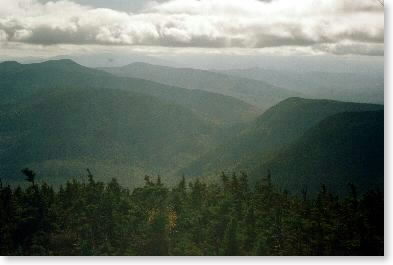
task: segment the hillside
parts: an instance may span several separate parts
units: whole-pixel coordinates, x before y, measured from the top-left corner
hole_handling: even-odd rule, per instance
[[[268,110],[257,119],[253,124],[248,127],[240,134],[232,139],[222,142],[219,146],[185,168],[180,171],[189,176],[216,175],[222,171],[235,170],[243,170],[247,172],[271,158],[271,156],[282,148],[292,143],[300,137],[308,130],[324,119],[332,115],[343,112],[371,111],[384,109],[381,105],[341,102],[328,100],[316,100],[297,98],[290,98],[281,102]]]
[[[270,169],[272,173],[272,181],[283,189],[288,189],[294,192],[299,192],[305,187],[311,192],[317,192],[321,184],[325,184],[329,190],[340,195],[349,191],[348,183],[353,183],[361,193],[374,188],[383,190],[384,176],[384,112],[379,110],[374,112],[347,112],[334,115],[324,120],[308,131],[292,145],[282,151],[270,161],[252,171],[253,177],[264,175]]]
[[[38,99],[14,105],[7,110],[3,110],[0,117],[2,124],[0,131],[0,172],[3,179],[14,180],[20,177],[20,168],[29,167],[37,171],[38,175],[52,183],[64,183],[64,178],[83,175],[86,168],[91,168],[100,177],[110,178],[117,177],[121,182],[131,186],[142,183],[144,174],[162,174],[166,176],[176,168],[187,163],[204,153],[215,143],[218,131],[214,125],[201,119],[192,112],[184,107],[163,102],[153,97],[124,90],[89,88],[80,89],[76,88],[53,91]]]
[[[202,118],[206,119],[218,124],[229,125],[250,121],[257,116],[259,112],[256,108],[237,99],[231,97],[199,90],[191,90],[177,87],[173,87],[145,80],[132,78],[121,78],[102,71],[81,66],[70,60],[58,60],[40,63],[30,64],[20,64],[16,62],[8,62],[0,63],[0,91],[3,96],[0,100],[0,104],[16,104],[21,101],[30,100],[34,97],[41,97],[53,90],[68,88],[95,88],[122,89],[154,96],[171,104],[178,104],[191,109]]]
[[[134,63],[123,67],[103,68],[100,69],[119,76],[125,77],[140,78],[155,81],[164,84],[192,89],[198,89],[230,96],[234,97],[256,106],[263,110],[267,109],[280,101],[289,97],[301,95],[295,92],[271,85],[266,82],[243,78],[202,70],[187,68],[174,68],[143,63]]]

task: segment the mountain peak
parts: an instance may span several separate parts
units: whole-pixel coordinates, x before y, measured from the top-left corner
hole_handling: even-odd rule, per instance
[[[20,65],[20,63],[16,61],[2,61],[4,62],[0,62],[0,65]]]
[[[159,68],[163,68],[166,66],[157,65],[144,62],[134,62],[124,66],[124,68],[136,68],[147,67],[151,68],[155,67],[157,68],[161,67]]]
[[[65,65],[80,65],[74,61],[70,59],[59,59],[57,60],[50,60],[40,63],[43,64],[48,64]]]
[[[0,67],[3,69],[15,69],[15,68],[20,66],[21,64],[19,62],[15,61],[3,61],[5,62],[0,62]]]
[[[0,62],[0,66],[7,67],[14,67],[24,65],[80,65],[74,61],[70,59],[59,59],[57,60],[50,60],[36,63],[28,64],[23,64],[16,61],[6,61]]]
[[[59,59],[57,60],[50,60],[38,63],[27,65],[27,67],[39,68],[46,69],[66,71],[71,71],[69,70],[78,71],[83,71],[87,70],[87,71],[91,70],[91,69],[81,65],[74,61],[70,59]]]
[[[290,97],[278,103],[276,106],[288,104],[295,104],[312,103],[349,103],[351,102],[347,102],[327,99],[316,99],[310,98],[294,97]]]
[[[128,66],[135,65],[153,65],[148,63],[142,62],[138,62],[140,61],[136,62],[135,62],[128,64]]]
[[[0,62],[0,69],[3,71],[7,72],[12,71],[16,71],[20,68],[21,64],[19,62],[15,61],[3,61],[5,62]]]

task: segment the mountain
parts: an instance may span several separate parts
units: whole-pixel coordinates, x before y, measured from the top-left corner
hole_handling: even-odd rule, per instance
[[[33,97],[41,97],[52,90],[68,88],[96,88],[121,89],[149,95],[156,97],[169,103],[181,105],[191,109],[202,118],[212,121],[218,124],[229,125],[250,121],[258,115],[258,110],[254,107],[240,100],[227,96],[200,90],[191,90],[177,87],[173,87],[145,80],[133,78],[124,78],[115,76],[105,72],[90,68],[84,67],[70,60],[57,60],[31,64],[20,64],[16,62],[8,62],[0,63],[0,91],[3,96],[0,100],[0,104],[14,104],[24,100],[29,100]]]
[[[327,188],[337,194],[342,194],[348,192],[348,183],[354,184],[361,193],[374,188],[383,190],[384,176],[384,111],[376,111],[372,112],[344,112],[329,117],[310,129],[297,141],[283,150],[270,161],[250,172],[254,177],[263,175],[271,169],[273,183],[280,185],[284,189],[288,189],[294,192],[300,192],[305,186],[309,192],[317,192],[321,184],[325,184]]]
[[[123,183],[132,186],[142,183],[144,174],[163,174],[167,177],[176,168],[186,164],[207,151],[217,140],[218,130],[213,124],[200,118],[190,110],[182,106],[164,102],[154,97],[120,89],[77,88],[57,89],[38,98],[1,109],[0,118],[2,125],[0,131],[0,175],[8,181],[17,181],[21,177],[20,170],[26,166],[37,171],[39,177],[53,184],[62,183],[69,177],[85,175],[84,169],[90,168],[99,179],[116,177]]]
[[[222,171],[241,170],[248,172],[258,166],[270,159],[283,148],[294,142],[308,130],[326,118],[335,114],[343,112],[374,111],[383,109],[382,105],[356,103],[343,102],[327,100],[317,100],[298,98],[289,98],[272,107],[259,117],[257,120],[238,135],[231,139],[223,141],[218,147],[204,155],[186,167],[181,169],[179,173],[183,173],[190,176],[217,175]]]
[[[361,73],[346,73],[342,72],[338,73],[328,72],[307,72],[281,71],[258,68],[250,68],[246,69],[238,69],[219,71],[221,73],[227,74],[239,77],[257,80],[262,80],[270,83],[276,86],[283,87],[295,91],[312,98],[319,98],[352,101],[358,102],[383,104],[384,100],[384,76],[383,72],[377,72],[373,71]]]
[[[165,59],[161,59],[157,57],[153,56],[144,55],[137,53],[128,52],[126,55],[124,52],[116,52],[113,51],[109,52],[105,52],[84,54],[72,55],[64,55],[56,56],[49,59],[54,60],[69,59],[74,61],[81,65],[94,68],[99,67],[119,67],[128,64],[136,62],[142,62],[154,64],[159,65],[178,66],[178,64],[169,60]]]
[[[268,169],[272,170],[274,181],[286,189],[295,190],[306,183],[314,191],[321,181],[336,189],[333,184],[351,181],[364,187],[370,179],[365,177],[373,173],[379,178],[381,142],[376,143],[376,149],[372,149],[372,127],[376,130],[375,140],[380,142],[380,117],[374,117],[372,113],[383,113],[383,105],[309,99],[293,97],[281,101],[258,116],[260,109],[233,97],[198,89],[188,89],[137,78],[117,76],[100,70],[84,67],[70,60],[60,60],[26,65],[13,62],[0,63],[0,123],[0,175],[10,181],[18,182],[20,169],[26,167],[36,170],[39,176],[53,183],[63,183],[66,177],[85,175],[84,169],[89,167],[98,178],[117,177],[123,183],[129,186],[140,185],[145,174],[166,176],[169,184],[185,173],[186,177],[213,176],[222,171],[241,171],[251,172],[250,176],[254,182]],[[264,93],[271,103],[278,99],[275,88],[250,90],[249,85],[261,82],[198,70],[165,68],[142,64],[134,64],[127,67],[146,74],[152,69],[151,76],[167,77],[180,83],[201,86],[210,84],[209,89],[224,93],[231,91],[260,100],[258,93]],[[360,161],[370,161],[369,171],[361,167]],[[329,136],[335,138],[331,146],[326,143]],[[368,116],[358,116],[357,113],[369,112]],[[357,135],[355,128],[366,134]],[[334,115],[351,112],[344,117]],[[368,157],[375,153],[375,161]],[[314,156],[318,162],[311,163]],[[367,153],[362,156],[362,149]],[[345,144],[352,138],[353,142]]]
[[[266,82],[243,78],[202,70],[187,68],[174,68],[143,63],[134,63],[122,67],[100,68],[100,69],[119,76],[125,77],[140,78],[155,81],[164,84],[192,89],[198,89],[230,96],[234,97],[256,106],[262,110],[265,110],[282,100],[291,97],[300,95],[300,93],[295,92],[271,85]]]

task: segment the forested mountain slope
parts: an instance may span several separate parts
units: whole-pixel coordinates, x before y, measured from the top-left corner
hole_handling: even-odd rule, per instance
[[[208,150],[216,141],[218,130],[213,124],[200,118],[191,111],[183,106],[165,103],[153,97],[124,90],[89,88],[59,89],[37,99],[14,105],[1,113],[0,146],[1,175],[6,178],[15,180],[20,174],[20,169],[26,167],[34,168],[42,178],[49,179],[50,183],[63,183],[65,179],[54,179],[77,176],[88,167],[94,169],[98,176],[118,177],[121,182],[133,185],[141,181],[133,178],[138,175],[141,179],[146,174],[169,174],[173,169],[185,164]]]
[[[383,190],[384,176],[384,111],[375,111],[373,112],[346,112],[337,114],[327,118],[309,130],[296,142],[282,151],[270,161],[249,172],[255,178],[271,169],[272,181],[283,189],[287,189],[294,192],[298,192],[305,188],[314,193],[319,190],[322,183],[330,190],[342,194],[348,191],[348,184],[352,183],[363,193],[371,189],[378,189]]]
[[[384,109],[382,105],[306,99],[297,97],[287,98],[270,108],[254,120],[258,112],[257,108],[232,97],[197,89],[189,89],[166,85],[142,79],[115,76],[106,72],[81,66],[68,59],[27,65],[11,62],[0,63],[0,91],[5,96],[0,99],[0,170],[5,177],[13,181],[18,177],[21,167],[32,167],[44,178],[49,178],[54,183],[63,183],[65,177],[80,175],[87,167],[94,169],[97,176],[118,177],[121,182],[131,186],[141,184],[143,174],[162,175],[171,183],[183,174],[187,177],[216,176],[222,171],[239,171],[252,172],[251,176],[254,180],[271,168],[277,184],[282,185],[289,181],[288,187],[295,190],[309,181],[313,190],[317,185],[316,179],[327,180],[329,185],[332,181],[314,169],[305,157],[305,165],[299,165],[300,171],[305,173],[294,172],[293,177],[302,180],[296,185],[291,182],[291,167],[300,163],[298,151],[319,141],[314,133],[308,132],[322,121],[338,113],[376,111]],[[202,84],[233,85],[240,80],[223,75],[197,70],[168,68],[141,64],[134,64],[117,70],[130,70],[140,74],[151,74],[160,78],[170,75],[183,85],[198,86]],[[351,167],[325,170],[343,181],[352,180],[347,174],[352,170],[354,180],[367,179],[358,172],[360,166],[353,162]],[[323,163],[333,151],[327,145],[325,152],[316,153],[321,156],[317,163]],[[336,160],[350,154],[343,146],[343,150],[338,150]],[[335,138],[350,139],[350,128]],[[332,121],[326,130],[333,130],[338,126]],[[303,142],[298,148],[293,147],[301,138]],[[269,90],[262,89],[263,94],[269,98]],[[281,166],[282,161],[290,162],[294,159],[290,164]],[[369,170],[376,170],[377,166],[370,165]],[[320,174],[315,178],[310,178],[311,174]],[[366,125],[374,126],[371,119]],[[310,142],[303,139],[307,134]],[[347,160],[356,159],[355,155]],[[379,161],[377,156],[374,165]],[[331,133],[339,134],[339,130]]]
[[[154,96],[169,103],[182,105],[193,110],[198,115],[202,118],[212,121],[218,124],[230,125],[242,122],[249,121],[257,116],[259,112],[256,108],[235,98],[205,91],[199,90],[191,90],[177,87],[173,87],[145,80],[133,78],[121,78],[102,71],[81,66],[70,60],[59,60],[40,63],[30,64],[20,64],[16,62],[8,62],[0,63],[0,91],[3,95],[0,100],[0,104],[14,104],[26,100],[32,100],[32,97],[42,97],[50,91],[58,89],[71,88],[96,88],[123,89]]]
[[[332,115],[342,112],[371,111],[384,109],[381,105],[341,102],[328,100],[316,100],[297,98],[290,98],[281,102],[268,110],[263,114],[251,125],[240,134],[232,139],[225,141],[214,150],[203,156],[198,160],[193,162],[187,167],[180,171],[187,175],[197,176],[208,175],[216,175],[223,171],[234,169],[247,171],[266,162],[274,154],[284,147],[294,142],[308,130],[324,119]]]

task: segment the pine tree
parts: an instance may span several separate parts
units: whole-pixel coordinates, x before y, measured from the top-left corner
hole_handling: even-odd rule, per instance
[[[247,251],[251,251],[254,247],[255,242],[256,238],[256,226],[255,228],[256,223],[256,219],[253,206],[249,206],[245,220],[246,235],[244,243],[244,249]]]
[[[225,233],[223,245],[224,249],[223,250],[223,255],[228,256],[236,256],[240,255],[239,248],[239,244],[237,234],[237,222],[233,217],[227,226]]]
[[[22,172],[26,177],[26,179],[25,180],[33,184],[31,185],[34,186],[35,186],[35,176],[36,176],[35,172],[27,168],[26,168],[22,170]]]

